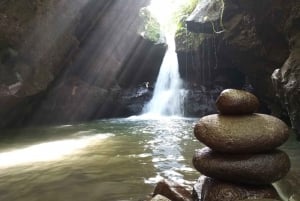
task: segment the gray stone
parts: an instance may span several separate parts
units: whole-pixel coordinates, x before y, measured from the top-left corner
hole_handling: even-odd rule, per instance
[[[231,116],[214,114],[201,118],[194,128],[194,134],[198,140],[214,150],[227,153],[258,153],[274,149],[284,143],[289,138],[288,126],[284,122],[279,119],[269,115],[261,114],[244,115],[240,116],[233,115]]]
[[[193,163],[195,168],[201,173],[207,176],[226,181],[237,183],[241,183],[255,185],[263,185],[267,184],[272,183],[279,180],[285,176],[288,172],[290,168],[290,161],[288,155],[282,151],[278,150],[274,150],[270,152],[266,153],[256,154],[225,154],[216,152],[206,147],[200,150],[196,150],[193,159]]]

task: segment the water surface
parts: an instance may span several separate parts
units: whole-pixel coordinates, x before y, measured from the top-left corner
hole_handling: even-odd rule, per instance
[[[104,120],[81,124],[50,127],[31,128],[1,132],[2,136],[9,136],[0,138],[0,201],[84,201],[133,201],[144,200],[153,190],[156,183],[163,178],[170,179],[188,187],[192,186],[200,175],[194,170],[192,164],[192,157],[195,149],[203,147],[194,137],[192,130],[197,119],[174,118],[154,120],[144,120],[137,118],[119,119]],[[295,141],[293,136],[281,148],[289,154],[292,162],[292,169],[287,177],[275,185],[286,201],[291,197],[297,201],[299,195],[300,175],[300,157],[299,142]]]
[[[114,119],[76,125],[69,125],[53,127],[31,128],[6,132],[10,137],[2,138],[0,142],[0,201],[33,201],[37,200],[52,201],[84,200],[93,201],[136,200],[143,200],[151,193],[156,182],[163,178],[174,180],[184,185],[192,185],[199,174],[192,168],[191,161],[194,150],[202,145],[193,138],[192,129],[196,119],[162,119],[158,120]]]

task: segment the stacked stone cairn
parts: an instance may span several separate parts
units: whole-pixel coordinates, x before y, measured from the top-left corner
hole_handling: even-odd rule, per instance
[[[220,114],[215,114],[203,117],[197,123],[194,128],[194,133],[196,138],[207,147],[195,151],[193,159],[193,165],[202,175],[194,188],[194,193],[195,200],[206,201],[217,201],[254,200],[280,200],[276,190],[272,187],[271,183],[279,180],[287,174],[290,168],[290,161],[288,155],[282,151],[275,148],[281,145],[288,139],[289,135],[288,127],[284,122],[279,119],[269,115],[255,113],[259,106],[259,102],[256,96],[243,90],[227,89],[221,93],[216,102],[217,108]]]

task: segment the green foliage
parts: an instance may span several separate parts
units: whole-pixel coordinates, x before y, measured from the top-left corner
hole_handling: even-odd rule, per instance
[[[190,0],[188,4],[187,4],[183,7],[177,12],[176,11],[174,19],[175,18],[177,22],[177,28],[175,38],[177,51],[185,51],[196,50],[201,44],[205,38],[204,34],[193,33],[187,30],[186,25],[185,27],[186,22],[185,22],[189,15],[193,12],[200,0]]]
[[[152,15],[150,11],[147,7],[140,9],[140,15],[142,18],[144,22],[143,30],[141,31],[141,35],[146,38],[152,41],[156,42],[160,42],[161,38],[163,38],[161,35],[161,28],[162,28],[158,21]],[[199,0],[182,0],[183,4],[183,6],[173,14],[171,22],[166,26],[171,26],[169,27],[163,27],[164,30],[174,30],[174,25],[176,26],[175,31],[178,29],[182,29],[184,26],[186,18],[187,18],[195,8]]]
[[[159,42],[160,38],[160,25],[158,21],[153,17],[147,7],[145,7],[140,10],[140,15],[142,18],[144,22],[143,30],[141,31],[141,35],[145,38],[150,40],[154,42]]]
[[[190,0],[174,14],[174,19],[177,25],[178,25],[178,29],[182,29],[180,28],[185,27],[185,22],[188,17],[193,11],[196,7],[200,0]]]
[[[188,51],[195,50],[199,47],[206,37],[206,35],[204,34],[193,33],[188,31],[185,27],[182,27],[176,31],[175,39],[176,43],[176,50],[179,51]]]

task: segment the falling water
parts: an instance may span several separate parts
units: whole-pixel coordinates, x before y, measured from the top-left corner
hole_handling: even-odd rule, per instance
[[[167,51],[163,60],[157,80],[155,86],[153,97],[149,103],[143,108],[143,113],[147,115],[160,116],[183,116],[183,107],[184,91],[182,88],[182,81],[179,74],[177,55],[175,50],[175,46],[174,35],[170,34],[166,36],[168,47]]]

